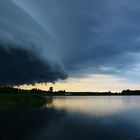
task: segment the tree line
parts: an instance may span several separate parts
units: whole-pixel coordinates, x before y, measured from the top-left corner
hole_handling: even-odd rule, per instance
[[[49,95],[60,96],[58,95],[65,96],[93,96],[104,95],[102,96],[111,95],[140,95],[140,90],[132,90],[126,89],[128,90],[123,90],[123,91],[119,93],[119,92],[114,93],[110,91],[108,92],[66,92],[65,90],[53,91],[53,87],[50,87],[49,90],[43,90],[35,88],[34,88],[30,90],[21,89],[12,87],[0,87],[0,94],[3,94],[1,93],[6,94],[6,93],[9,94],[16,94],[14,93],[21,94],[36,94]]]

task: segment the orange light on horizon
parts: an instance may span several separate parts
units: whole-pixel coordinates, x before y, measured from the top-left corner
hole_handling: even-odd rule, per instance
[[[99,92],[110,91],[117,92],[121,91],[125,89],[139,89],[139,85],[137,84],[133,84],[126,81],[125,80],[118,77],[108,75],[100,74],[95,74],[97,75],[92,75],[82,78],[69,78],[66,80],[60,80],[54,84],[50,83],[44,83],[32,85],[22,85],[18,87],[24,89],[29,89],[36,88],[44,90],[49,90],[49,87],[53,85],[54,91],[64,90],[68,91],[83,92]]]

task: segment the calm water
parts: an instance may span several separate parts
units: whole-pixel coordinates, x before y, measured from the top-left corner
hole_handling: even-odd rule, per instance
[[[107,97],[102,96],[98,97],[56,97],[49,101],[50,102],[42,107],[30,108],[25,108],[3,109],[0,110],[0,140],[140,140],[140,96],[125,96],[127,97],[122,96],[114,97],[109,96]]]

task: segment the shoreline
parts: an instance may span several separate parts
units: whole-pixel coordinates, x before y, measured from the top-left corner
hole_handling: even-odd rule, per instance
[[[21,94],[14,93],[0,93],[0,107],[5,107],[24,106],[22,107],[27,106],[34,106],[38,105],[36,106],[41,106],[46,103],[47,103],[47,99],[48,101],[47,97],[42,96],[38,95]]]

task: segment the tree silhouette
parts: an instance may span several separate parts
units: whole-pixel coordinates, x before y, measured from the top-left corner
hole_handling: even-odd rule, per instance
[[[53,87],[50,87],[49,90],[49,92],[53,92]]]

